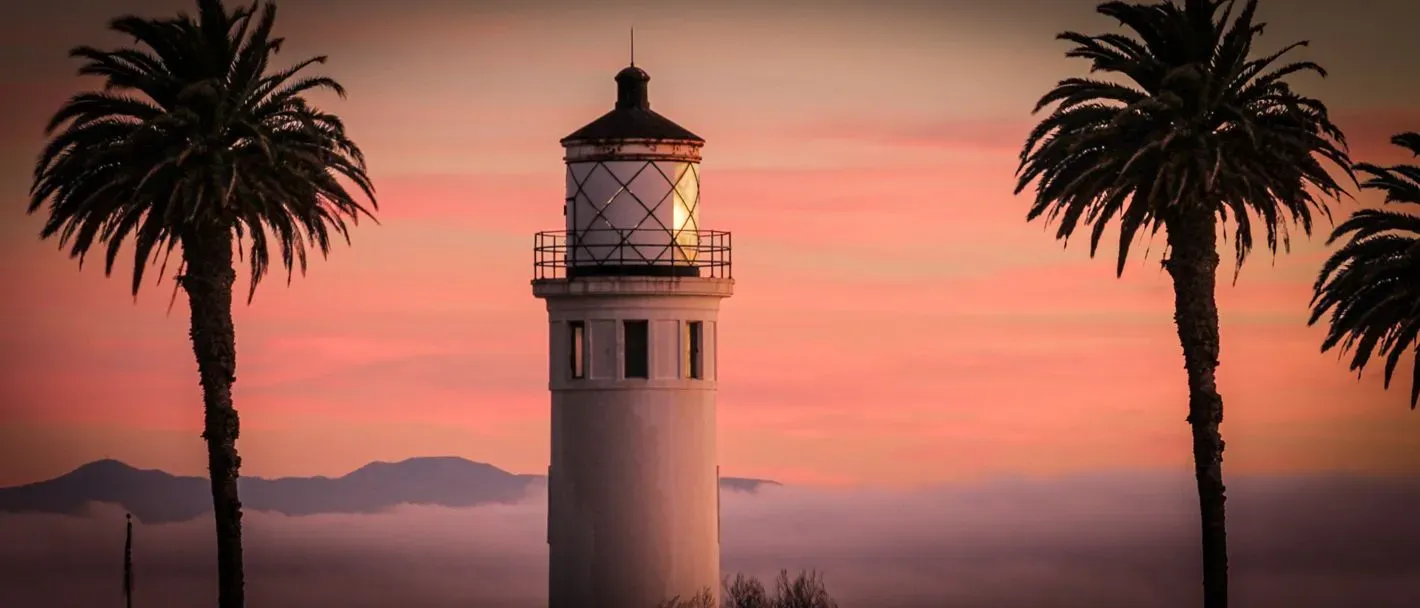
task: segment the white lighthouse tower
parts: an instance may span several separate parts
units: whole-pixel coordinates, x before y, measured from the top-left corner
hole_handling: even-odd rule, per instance
[[[633,64],[616,74],[617,100],[614,109],[563,139],[566,167],[565,230],[536,235],[533,294],[546,301],[549,318],[551,417],[548,536],[550,608],[653,608],[673,596],[687,599],[707,589],[719,598],[719,500],[715,401],[716,389],[717,314],[721,299],[731,296],[730,234],[699,229],[699,159],[704,140],[650,109],[647,90],[649,75]]]

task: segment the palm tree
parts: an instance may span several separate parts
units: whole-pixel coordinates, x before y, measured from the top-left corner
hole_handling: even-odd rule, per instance
[[[173,249],[181,249],[181,267],[175,281],[187,294],[191,313],[191,338],[203,390],[204,424],[217,535],[220,607],[239,608],[244,602],[237,450],[238,418],[230,393],[237,369],[232,311],[235,249],[247,243],[251,277],[248,303],[268,269],[274,244],[290,279],[297,262],[304,273],[309,247],[328,253],[333,231],[349,240],[346,222],[372,216],[346,188],[352,183],[377,208],[362,156],[337,117],[315,108],[303,95],[322,89],[344,96],[343,88],[331,78],[304,76],[303,70],[326,59],[319,56],[280,70],[270,65],[283,40],[272,36],[277,7],[259,2],[228,12],[220,0],[198,0],[198,15],[156,20],[125,15],[112,21],[109,28],[133,38],[136,46],[108,51],[78,46],[70,54],[85,61],[78,74],[103,77],[104,89],[75,95],[60,108],[47,127],[48,141],[36,164],[29,213],[48,203],[41,239],[54,237],[81,263],[95,245],[105,246],[105,275],[109,275],[125,241],[134,247],[133,293],[136,298],[146,267],[162,258],[161,274]]]
[[[1342,353],[1352,351],[1351,371],[1361,372],[1377,349],[1386,356],[1383,381],[1388,389],[1399,361],[1406,352],[1417,353],[1420,343],[1416,338],[1420,330],[1420,217],[1413,210],[1365,209],[1356,212],[1333,231],[1328,244],[1350,235],[1349,241],[1326,261],[1315,285],[1310,325],[1331,312],[1329,330],[1322,346],[1323,353],[1340,344]],[[1361,162],[1354,169],[1371,177],[1360,186],[1385,192],[1385,203],[1420,204],[1420,166],[1402,165],[1387,168]],[[1420,157],[1420,133],[1410,132],[1394,136],[1391,142]],[[1413,371],[1410,404],[1414,410],[1420,395],[1420,359],[1412,363]]]
[[[1106,2],[1097,11],[1124,24],[1134,35],[1061,33],[1058,38],[1076,45],[1065,56],[1090,59],[1096,78],[1067,78],[1041,98],[1034,111],[1058,104],[1029,134],[1022,150],[1016,194],[1035,182],[1035,197],[1027,218],[1059,222],[1055,237],[1067,241],[1082,224],[1090,226],[1090,253],[1093,257],[1112,219],[1119,218],[1118,277],[1137,235],[1165,230],[1169,253],[1162,263],[1174,282],[1176,324],[1184,356],[1190,395],[1188,413],[1201,509],[1205,607],[1223,607],[1227,601],[1227,563],[1221,434],[1222,400],[1214,381],[1219,354],[1219,324],[1215,298],[1219,224],[1226,239],[1229,218],[1235,227],[1235,277],[1253,247],[1255,226],[1260,222],[1269,251],[1289,248],[1288,223],[1295,223],[1309,236],[1315,211],[1330,216],[1323,197],[1339,197],[1345,193],[1324,167],[1324,160],[1350,174],[1344,136],[1332,123],[1322,102],[1294,93],[1286,78],[1305,71],[1326,75],[1321,66],[1307,61],[1279,64],[1281,57],[1307,42],[1297,42],[1269,55],[1251,58],[1252,44],[1265,25],[1254,21],[1258,1],[1174,0],[1149,4]]]

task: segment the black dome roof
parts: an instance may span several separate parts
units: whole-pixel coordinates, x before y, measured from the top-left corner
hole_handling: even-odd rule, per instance
[[[644,89],[644,83],[648,82],[650,78],[648,74],[641,68],[632,65],[622,69],[616,76],[615,80],[620,84],[627,81],[638,81],[642,83],[642,88]]]
[[[563,144],[575,141],[584,141],[630,139],[659,139],[704,142],[700,137],[650,109],[647,86],[651,77],[643,70],[633,65],[621,70],[615,77],[618,87],[618,97],[614,109],[562,139]]]

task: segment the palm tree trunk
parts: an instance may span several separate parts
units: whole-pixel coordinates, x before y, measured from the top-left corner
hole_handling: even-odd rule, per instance
[[[1216,385],[1215,370],[1219,362],[1220,339],[1218,314],[1215,298],[1216,271],[1219,264],[1216,241],[1216,215],[1207,208],[1184,209],[1166,224],[1171,254],[1164,264],[1173,279],[1175,295],[1175,319],[1184,355],[1189,387],[1189,411],[1187,422],[1191,425],[1194,461],[1201,513],[1205,608],[1226,608],[1228,599],[1227,582],[1228,572],[1226,540],[1225,491],[1222,474],[1222,456],[1224,445],[1219,430],[1223,417],[1223,402]]]
[[[188,295],[191,313],[191,337],[200,375],[204,399],[204,431],[202,435],[207,445],[218,553],[219,608],[242,608],[244,604],[244,580],[241,535],[241,507],[237,486],[240,462],[235,445],[239,432],[238,415],[233,405],[231,388],[235,380],[235,334],[231,313],[233,285],[235,281],[231,232],[219,228],[190,232],[182,240],[186,271],[180,282]]]

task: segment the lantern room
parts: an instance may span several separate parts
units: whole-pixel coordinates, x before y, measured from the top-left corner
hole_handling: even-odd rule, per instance
[[[713,604],[720,584],[719,471],[716,408],[719,307],[735,288],[730,272],[730,233],[700,229],[701,138],[650,109],[645,71],[632,65],[616,75],[617,95],[614,109],[561,140],[566,166],[565,228],[536,234],[532,294],[546,303],[551,442],[547,478],[548,607],[566,608],[658,606],[673,597],[690,597],[709,588]]]
[[[729,234],[700,230],[700,153],[705,140],[651,109],[648,92],[649,74],[633,64],[616,74],[617,94],[615,108],[561,140],[566,166],[565,233],[539,233],[537,245],[537,278],[569,278],[597,276],[706,276],[728,276]],[[561,273],[547,273],[552,267]]]

